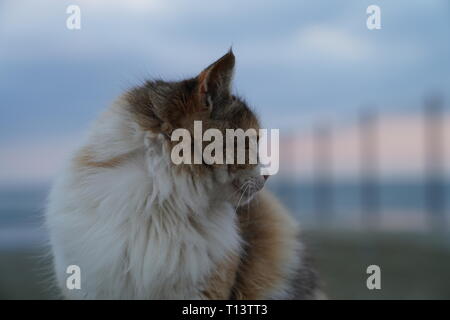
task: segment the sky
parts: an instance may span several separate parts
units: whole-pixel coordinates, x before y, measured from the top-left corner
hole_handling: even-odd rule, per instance
[[[420,0],[374,1],[351,0],[343,2],[288,0],[284,1],[238,0],[219,1],[145,0],[126,1],[112,0],[81,1],[41,0],[37,1],[3,0],[0,4],[0,149],[0,183],[19,181],[39,181],[51,178],[98,114],[122,92],[146,79],[159,78],[174,80],[194,76],[232,47],[237,59],[234,88],[260,114],[264,127],[279,128],[281,134],[306,131],[318,121],[326,120],[344,127],[356,119],[361,108],[372,106],[387,114],[411,114],[419,112],[425,95],[431,92],[439,92],[448,104],[450,97],[450,2],[443,0],[424,1]],[[381,8],[381,30],[368,30],[366,26],[366,8],[373,3]],[[74,4],[81,8],[81,30],[67,30],[67,7]]]

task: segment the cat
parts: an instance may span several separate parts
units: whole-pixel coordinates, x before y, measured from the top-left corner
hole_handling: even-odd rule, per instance
[[[204,128],[215,128],[225,132],[225,128],[260,129],[259,120],[243,99],[232,93],[232,81],[236,57],[231,50],[192,79],[170,82],[160,80],[150,81],[123,94],[94,124],[84,145],[77,150],[52,186],[46,212],[46,225],[49,231],[56,279],[63,296],[68,299],[316,299],[322,296],[315,272],[309,267],[299,235],[298,225],[273,195],[263,188],[267,177],[260,175],[259,165],[241,164],[186,164],[174,165],[170,157],[174,143],[170,137],[174,129],[183,128],[192,131],[194,121],[202,121]],[[66,285],[67,275],[66,270],[69,265],[79,266],[81,273],[80,288],[69,290]]]

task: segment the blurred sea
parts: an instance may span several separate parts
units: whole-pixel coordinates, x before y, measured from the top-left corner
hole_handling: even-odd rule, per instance
[[[31,247],[40,246],[46,242],[46,233],[43,227],[43,215],[46,199],[49,189],[49,185],[40,185],[38,186],[16,187],[0,187],[0,249],[17,249],[25,247]]]
[[[421,230],[428,228],[430,214],[427,210],[426,195],[426,184],[419,180],[399,180],[380,182],[376,187],[376,193],[372,199],[376,203],[373,207],[373,212],[367,212],[364,206],[361,184],[353,181],[337,182],[328,187],[328,210],[322,218],[317,216],[317,202],[323,201],[322,195],[317,193],[317,187],[312,183],[292,183],[284,182],[271,184],[271,189],[280,197],[282,201],[300,220],[303,225],[321,227],[319,224],[327,223],[331,226],[357,228],[371,215],[375,218],[379,218],[381,229]],[[450,215],[450,180],[442,183],[445,215]]]
[[[315,185],[310,183],[291,183],[280,181],[274,181],[269,184],[270,188],[294,214],[301,222],[304,228],[313,227],[321,227],[321,222],[339,228],[360,228],[363,217],[361,203],[361,189],[359,184],[354,182],[342,182],[334,184],[331,190],[332,194],[327,215],[320,220],[315,212]],[[46,199],[49,189],[49,185],[41,185],[25,187],[0,187],[0,248],[13,248],[39,245],[46,241],[46,233],[43,227],[43,215]],[[425,206],[425,185],[418,181],[395,181],[397,182],[381,183],[378,188],[379,209],[377,213],[382,220],[381,228],[393,230],[421,230],[427,228],[427,220]],[[448,181],[445,185],[445,196],[447,204],[447,215],[450,204],[450,184]]]

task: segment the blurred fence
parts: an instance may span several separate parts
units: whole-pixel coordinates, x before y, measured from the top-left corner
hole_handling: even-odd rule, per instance
[[[380,149],[386,141],[386,137],[380,140],[380,113],[373,107],[367,107],[360,110],[356,132],[358,144],[354,163],[359,163],[356,179],[344,183],[335,177],[335,157],[334,150],[335,130],[330,122],[321,122],[314,126],[311,139],[311,178],[307,183],[302,183],[300,178],[292,177],[275,186],[275,190],[302,219],[307,224],[321,227],[343,223],[348,226],[357,226],[371,229],[408,226],[412,224],[416,228],[447,231],[448,222],[447,217],[450,194],[446,165],[446,156],[450,143],[445,131],[448,124],[444,118],[447,114],[443,99],[436,95],[425,99],[420,115],[423,135],[420,157],[423,164],[422,173],[413,180],[390,180],[386,183],[386,174],[380,164]],[[421,143],[405,135],[404,145]],[[294,143],[288,149],[302,148]],[[403,215],[394,217],[395,213],[400,213]]]
[[[436,96],[432,96],[426,100],[424,112],[425,122],[425,164],[426,176],[425,187],[426,211],[429,215],[428,221],[434,229],[442,229],[446,224],[445,176],[444,157],[445,151],[444,122],[444,105],[442,99]]]

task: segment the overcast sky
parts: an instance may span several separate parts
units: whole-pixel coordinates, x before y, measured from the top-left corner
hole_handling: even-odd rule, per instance
[[[40,153],[42,165],[33,167],[37,176],[52,176],[54,164],[50,158],[58,162],[77,141],[79,136],[100,111],[124,90],[147,78],[160,77],[172,80],[195,75],[210,63],[225,53],[232,44],[237,59],[235,88],[261,114],[264,126],[283,130],[308,128],[315,120],[326,118],[341,123],[352,120],[362,106],[373,105],[387,112],[400,113],[417,112],[426,93],[440,91],[448,103],[450,95],[450,2],[445,0],[347,1],[287,1],[235,0],[219,1],[143,0],[125,1],[111,0],[81,1],[41,0],[37,1],[3,0],[0,4],[0,146],[4,152],[17,154],[17,164]],[[380,5],[382,29],[371,31],[366,28],[366,7],[371,4]],[[67,30],[66,25],[66,7],[75,3],[81,7],[81,30]],[[0,160],[0,177],[15,177]]]

